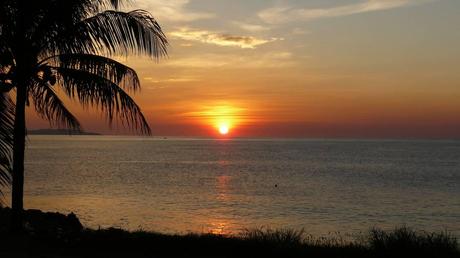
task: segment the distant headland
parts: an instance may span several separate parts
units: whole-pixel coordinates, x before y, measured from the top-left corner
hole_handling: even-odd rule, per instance
[[[31,135],[100,135],[102,134],[91,132],[79,131],[63,129],[38,129],[36,130],[28,130],[28,134]]]

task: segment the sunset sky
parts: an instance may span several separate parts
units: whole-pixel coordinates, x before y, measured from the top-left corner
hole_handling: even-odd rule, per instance
[[[142,91],[134,96],[148,119],[154,135],[218,137],[220,128],[228,126],[230,137],[280,137],[449,138],[460,138],[460,1],[455,0],[235,0],[137,0],[130,9],[142,8],[150,11],[162,26],[170,42],[169,57],[156,62],[142,57],[117,58],[136,69],[142,82]],[[126,132],[116,126],[110,131],[99,114],[73,108],[86,130],[113,134]],[[48,123],[37,118],[30,112],[28,126],[33,129],[48,127]]]

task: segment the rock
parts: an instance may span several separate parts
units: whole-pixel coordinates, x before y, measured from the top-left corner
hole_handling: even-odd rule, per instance
[[[76,215],[73,212],[68,215],[67,214],[67,218],[68,222],[72,229],[74,229],[76,231],[81,231],[83,228],[83,226]]]
[[[34,209],[29,210],[24,210],[24,227],[26,231],[34,234],[38,234],[43,235],[43,234],[56,235],[67,235],[77,233],[82,231],[84,227],[83,226],[76,215],[73,213],[66,215],[60,213],[54,212],[44,212]],[[10,220],[11,213],[11,209],[7,208],[0,208],[0,230],[7,228]]]

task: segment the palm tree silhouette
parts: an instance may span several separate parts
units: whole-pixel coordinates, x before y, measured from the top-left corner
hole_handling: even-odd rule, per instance
[[[150,129],[139,107],[127,93],[137,91],[140,87],[139,78],[134,70],[110,58],[115,55],[143,54],[157,59],[167,54],[167,40],[156,20],[147,12],[143,10],[124,12],[120,9],[128,0],[0,0],[0,79],[0,186],[12,183],[12,227],[16,230],[22,230],[25,138],[26,134],[25,111],[27,105],[32,105],[40,116],[50,121],[51,125],[81,131],[80,123],[66,107],[60,97],[62,95],[77,100],[85,107],[96,107],[105,114],[109,123],[115,120],[142,134],[150,134]]]
[[[8,95],[4,93],[0,93],[0,189],[10,184],[11,165],[12,159],[11,151],[12,147],[13,139],[14,113],[14,103],[10,100]],[[0,190],[0,206],[1,208],[3,194]]]

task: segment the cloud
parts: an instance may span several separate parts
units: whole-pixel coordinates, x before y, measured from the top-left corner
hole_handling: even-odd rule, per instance
[[[240,119],[247,117],[246,112],[247,114],[247,108],[237,107],[230,105],[223,104],[221,105],[214,103],[210,105],[204,105],[198,108],[202,110],[182,113],[181,116],[186,117],[192,118],[196,118],[213,119],[211,120],[229,119],[233,120]]]
[[[197,82],[201,80],[196,77],[180,77],[162,78],[144,77],[143,80],[143,88],[145,89],[152,90],[156,90],[168,88],[173,84],[186,83]]]
[[[296,21],[306,21],[323,18],[346,16],[363,13],[370,12],[387,10],[405,6],[427,2],[432,0],[368,0],[363,2],[335,7],[329,8],[302,9],[290,7],[277,7],[266,9],[258,13],[258,15],[265,23],[274,24],[286,23]]]
[[[187,6],[190,2],[190,0],[136,0],[135,3],[135,7],[147,10],[151,12],[157,20],[158,19],[161,23],[162,21],[183,22],[189,22],[197,20],[210,19],[215,17],[215,14],[206,12],[196,12],[187,9]]]
[[[244,23],[242,22],[233,22],[233,24],[242,29],[251,32],[261,32],[270,30],[270,28],[269,27],[255,24]]]
[[[239,47],[245,49],[254,49],[259,46],[275,41],[282,39],[277,38],[265,39],[261,39],[251,36],[239,36],[227,34],[223,34],[204,30],[194,30],[187,28],[183,28],[179,30],[168,34],[174,38],[190,41],[194,41],[221,46],[234,47]]]
[[[144,77],[143,79],[148,82],[153,83],[179,83],[190,82],[194,82],[199,81],[197,78],[187,77],[169,78],[163,79],[156,79],[152,77]]]
[[[302,28],[295,28],[291,30],[291,33],[294,35],[304,35],[309,34],[312,32],[307,30],[306,30]]]
[[[290,52],[269,52],[264,54],[258,54],[256,58],[251,55],[246,55],[212,54],[207,54],[199,56],[194,56],[172,59],[166,62],[165,65],[172,67],[187,68],[229,68],[231,69],[236,68],[241,69],[264,68],[271,68],[292,67],[298,64],[293,58],[293,54]]]
[[[171,59],[164,62],[164,65],[172,67],[191,68],[217,68],[225,66],[228,66],[231,62],[223,56],[207,54],[197,57],[191,56],[193,57],[186,57]]]

